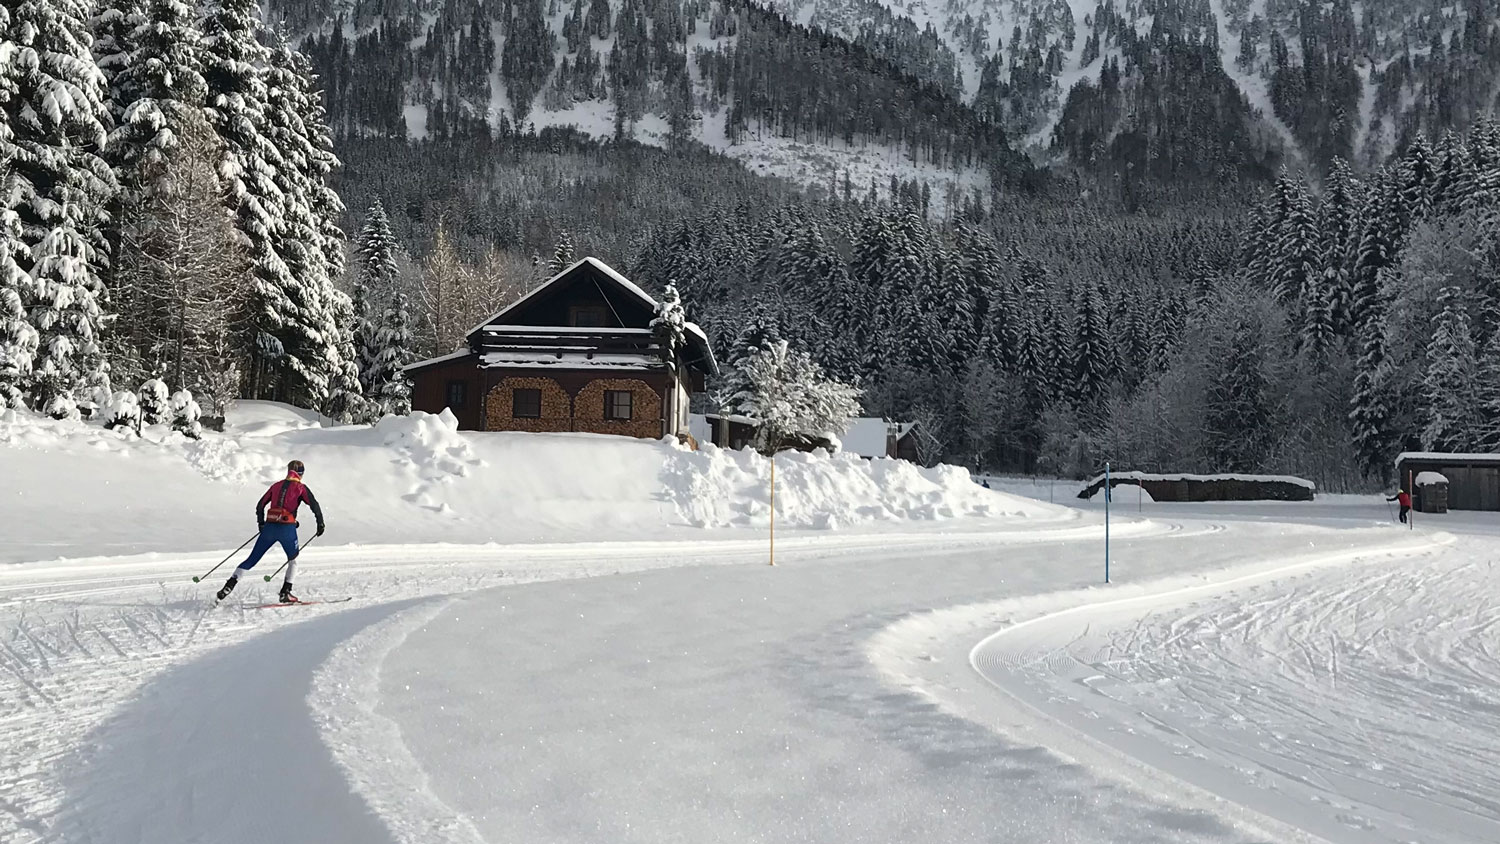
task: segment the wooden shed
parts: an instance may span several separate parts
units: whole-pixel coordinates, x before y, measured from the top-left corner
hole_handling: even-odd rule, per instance
[[[1250,501],[1256,500],[1309,501],[1314,499],[1315,485],[1310,481],[1296,477],[1228,474],[1215,475],[1161,474],[1128,471],[1110,474],[1111,489],[1122,484],[1140,486],[1157,502]],[[1077,497],[1087,500],[1099,491],[1105,483],[1104,475],[1100,474],[1088,482]]]
[[[1424,487],[1419,485],[1412,491],[1413,480],[1423,472],[1439,473],[1447,479],[1447,509],[1454,510],[1500,511],[1500,454],[1471,453],[1407,452],[1398,456],[1396,463],[1398,482],[1403,489],[1411,490],[1416,498],[1413,505],[1420,511],[1424,510],[1421,499]]]

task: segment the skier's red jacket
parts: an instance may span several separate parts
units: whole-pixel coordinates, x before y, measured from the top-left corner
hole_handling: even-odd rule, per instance
[[[1409,508],[1411,505],[1411,498],[1410,494],[1403,490],[1398,493],[1396,499],[1401,507]]]
[[[262,523],[268,522],[288,524],[295,524],[298,506],[305,500],[321,526],[324,520],[320,506],[310,490],[303,483],[297,473],[292,473],[284,480],[273,484],[260,499],[257,506],[257,520]],[[265,511],[270,504],[270,512]]]

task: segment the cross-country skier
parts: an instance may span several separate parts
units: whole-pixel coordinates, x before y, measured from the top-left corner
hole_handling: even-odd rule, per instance
[[[1412,502],[1411,495],[1403,489],[1398,491],[1397,495],[1386,499],[1388,501],[1395,501],[1399,502],[1399,521],[1404,524],[1408,519],[1408,514],[1411,509]]]
[[[321,536],[325,530],[324,518],[319,504],[310,490],[301,481],[306,468],[300,460],[293,460],[288,465],[288,474],[285,480],[273,484],[259,500],[256,511],[260,534],[249,556],[232,574],[216,595],[222,601],[235,587],[239,579],[253,568],[272,545],[280,543],[287,556],[286,574],[278,599],[285,604],[299,601],[291,592],[299,547],[296,515],[299,504],[305,500],[317,520],[316,536]]]

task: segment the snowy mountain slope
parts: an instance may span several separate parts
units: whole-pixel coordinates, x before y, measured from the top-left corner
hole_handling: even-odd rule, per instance
[[[1322,168],[1335,154],[1367,167],[1415,135],[1464,128],[1493,107],[1500,67],[1492,58],[1497,31],[1486,15],[1464,8],[1433,10],[1385,0],[1307,7],[1253,0],[1160,0],[1096,3],[1091,0],[776,0],[769,8],[817,34],[836,33],[863,53],[829,53],[818,60],[848,68],[869,55],[905,76],[913,93],[925,85],[969,105],[1035,155],[1082,157],[1067,139],[1080,131],[1111,136],[1140,130],[1141,116],[1129,105],[1080,127],[1091,93],[1078,86],[1112,86],[1111,71],[1126,85],[1152,85],[1141,101],[1182,100],[1186,111],[1223,110],[1214,93],[1188,76],[1142,65],[1180,62],[1184,47],[1217,67],[1245,99],[1246,116],[1225,115],[1200,132],[1246,132],[1238,121],[1249,121],[1298,166]],[[985,167],[919,152],[905,137],[943,129],[940,115],[895,113],[905,132],[866,131],[879,118],[850,103],[837,106],[857,119],[840,128],[791,125],[747,101],[763,90],[728,72],[704,73],[710,56],[744,57],[754,7],[728,0],[641,3],[637,0],[541,0],[497,6],[478,0],[412,0],[383,4],[351,0],[330,7],[305,0],[275,0],[268,10],[308,34],[303,43],[329,87],[332,117],[345,131],[433,136],[570,126],[596,138],[628,137],[666,148],[690,139],[747,163],[753,170],[823,187],[847,177],[861,193],[873,181],[883,194],[891,177],[929,183],[940,197],[944,187],[985,187]],[[757,86],[784,87],[774,64],[749,68]],[[806,36],[799,30],[768,33],[783,55]],[[813,88],[819,101],[841,98],[840,88]]]

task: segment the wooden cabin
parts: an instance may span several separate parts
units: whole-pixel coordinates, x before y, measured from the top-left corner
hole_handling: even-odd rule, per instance
[[[449,408],[464,431],[589,432],[648,438],[688,435],[689,394],[703,391],[705,378],[718,372],[706,334],[691,322],[686,325],[686,342],[671,352],[651,325],[659,310],[657,301],[603,262],[591,257],[577,262],[469,331],[463,348],[450,354],[408,365],[404,371],[413,384],[413,409],[436,413]]]
[[[1459,510],[1500,511],[1500,454],[1469,454],[1422,452],[1406,452],[1398,456],[1396,463],[1398,483],[1402,489],[1413,491],[1411,485],[1422,472],[1438,473],[1446,479],[1446,509]],[[1432,503],[1422,501],[1424,486],[1417,483],[1414,493],[1418,500],[1414,503],[1419,511],[1424,511]]]

